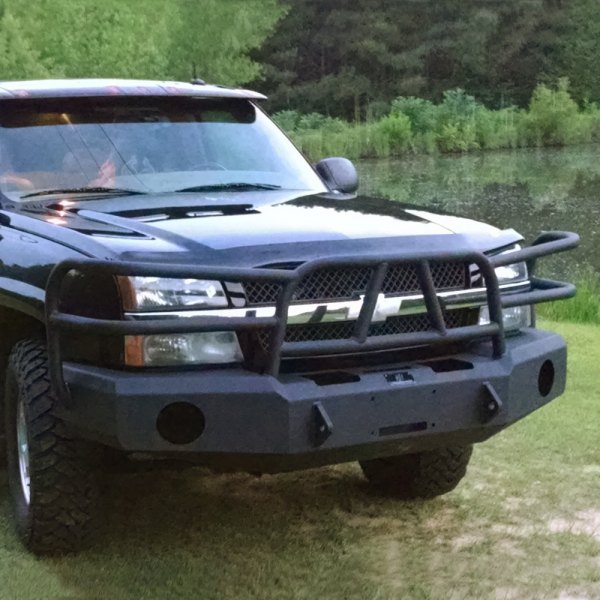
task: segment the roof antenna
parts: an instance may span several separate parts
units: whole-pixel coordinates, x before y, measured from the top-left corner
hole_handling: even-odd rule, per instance
[[[206,85],[206,82],[198,77],[197,74],[197,67],[196,62],[192,63],[192,77],[191,84],[196,85]]]

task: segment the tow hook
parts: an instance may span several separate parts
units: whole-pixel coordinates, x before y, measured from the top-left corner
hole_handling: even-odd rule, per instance
[[[488,422],[497,416],[503,409],[503,404],[501,399],[494,387],[490,382],[483,382],[483,389],[484,392],[483,397],[481,416],[483,422]]]
[[[320,446],[330,437],[333,432],[333,424],[321,402],[316,402],[313,406],[313,438],[315,446]]]

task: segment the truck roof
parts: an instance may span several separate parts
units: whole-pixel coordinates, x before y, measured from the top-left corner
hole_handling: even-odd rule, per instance
[[[166,81],[115,79],[61,79],[49,80],[17,81],[0,81],[0,101],[21,98],[49,98],[125,96],[180,96],[218,98],[239,98],[255,100],[265,100],[266,96],[250,90],[229,88],[215,85]]]

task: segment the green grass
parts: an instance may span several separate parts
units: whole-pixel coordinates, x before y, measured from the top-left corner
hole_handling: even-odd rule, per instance
[[[598,278],[590,275],[581,279],[577,284],[577,293],[575,297],[567,301],[561,301],[540,305],[537,309],[538,314],[544,318],[556,321],[564,321],[578,323],[585,323],[600,324],[600,283]]]
[[[211,475],[202,470],[112,475],[106,489],[107,521],[93,549],[79,556],[57,560],[36,559],[23,552],[13,535],[8,508],[5,474],[0,472],[0,598],[13,600],[46,599],[263,599],[424,599],[519,598],[600,597],[600,452],[598,441],[600,402],[597,374],[600,357],[600,327],[562,323],[542,323],[565,334],[570,343],[569,386],[565,396],[477,448],[466,478],[456,491],[428,503],[401,503],[371,495],[355,464],[281,476]]]

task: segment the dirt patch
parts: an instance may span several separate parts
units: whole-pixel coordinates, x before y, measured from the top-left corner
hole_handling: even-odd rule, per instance
[[[554,519],[549,522],[548,526],[551,532],[556,533],[564,533],[564,532],[590,536],[600,542],[600,511],[596,510],[579,511],[573,519]]]
[[[492,533],[499,534],[503,536],[509,536],[517,538],[527,538],[540,532],[540,528],[529,524],[517,525],[493,524],[490,529]]]
[[[506,498],[503,502],[504,509],[508,511],[512,512],[516,511],[533,506],[536,502],[536,498],[530,498],[511,496]]]
[[[583,473],[592,474],[599,474],[600,472],[600,465],[596,464],[592,464],[590,465],[584,465],[581,470]]]
[[[517,588],[509,587],[498,587],[494,592],[494,596],[495,600],[522,600],[522,591]]]
[[[454,550],[459,551],[476,545],[481,543],[485,541],[486,537],[482,535],[472,534],[463,534],[451,540],[451,545]]]
[[[564,591],[560,593],[560,595],[555,599],[558,600],[590,600],[589,596],[573,593],[566,591]]]

